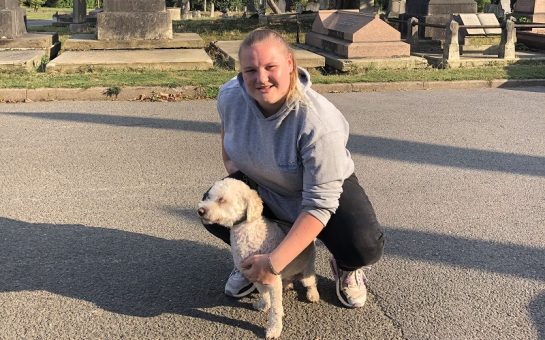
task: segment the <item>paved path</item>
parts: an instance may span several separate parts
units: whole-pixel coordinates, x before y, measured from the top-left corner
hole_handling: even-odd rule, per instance
[[[223,296],[222,289],[231,267],[228,249],[201,228],[195,214],[195,205],[211,182],[223,176],[218,147],[218,124],[214,100],[171,103],[115,102],[53,102],[0,105],[0,307],[0,337],[8,339],[160,339],[235,339],[264,337],[265,316],[250,309],[251,298],[235,301]],[[317,262],[322,301],[314,306],[301,301],[301,289],[285,294],[285,339],[545,339],[545,122],[544,117],[545,89],[539,88],[452,90],[333,94],[327,96],[342,109],[351,125],[350,147],[359,175],[387,232],[386,257],[369,273],[371,297],[364,310],[342,309],[334,296],[327,251],[320,246]]]

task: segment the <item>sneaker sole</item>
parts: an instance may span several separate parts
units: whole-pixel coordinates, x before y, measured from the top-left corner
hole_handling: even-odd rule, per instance
[[[256,287],[253,283],[244,288],[237,294],[230,294],[226,292],[225,293],[227,296],[235,298],[241,298],[246,296],[252,293],[256,288]]]

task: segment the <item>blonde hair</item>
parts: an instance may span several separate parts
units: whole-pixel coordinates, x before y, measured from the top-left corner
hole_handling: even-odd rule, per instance
[[[299,101],[304,102],[304,98],[299,85],[298,76],[298,70],[295,56],[293,51],[283,37],[276,31],[266,28],[257,28],[249,33],[242,42],[239,48],[238,55],[240,60],[241,51],[258,43],[269,39],[273,39],[280,43],[283,48],[285,49],[287,54],[291,57],[293,64],[293,69],[290,75],[290,82],[288,90],[287,99],[288,102],[293,101]]]

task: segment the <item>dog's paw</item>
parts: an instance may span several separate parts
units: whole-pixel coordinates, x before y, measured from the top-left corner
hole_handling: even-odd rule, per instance
[[[278,322],[276,322],[271,326],[266,329],[266,338],[267,340],[271,339],[275,339],[279,338],[282,330],[282,322],[280,321]]]
[[[307,289],[306,296],[308,301],[314,303],[319,301],[320,300],[320,296],[318,291],[316,287],[315,286],[313,287],[308,287]]]
[[[293,282],[288,282],[283,284],[283,289],[284,291],[293,290],[294,288],[294,286]]]
[[[270,306],[270,301],[269,303],[263,299],[260,299],[256,301],[253,303],[254,310],[255,309],[259,311],[265,312],[269,310],[271,305]]]

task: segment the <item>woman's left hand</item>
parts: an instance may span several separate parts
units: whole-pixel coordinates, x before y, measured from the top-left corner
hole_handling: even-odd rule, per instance
[[[268,285],[273,283],[278,278],[269,270],[269,263],[268,254],[251,255],[241,262],[242,272],[247,279],[252,282],[256,282],[260,284]]]

